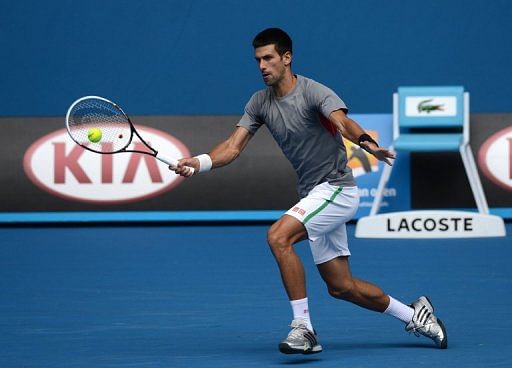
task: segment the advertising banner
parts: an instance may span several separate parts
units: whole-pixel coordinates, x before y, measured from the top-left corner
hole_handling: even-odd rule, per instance
[[[63,127],[63,117],[51,118],[0,118],[3,129],[4,153],[0,159],[3,168],[0,180],[1,221],[7,221],[17,214],[29,214],[49,217],[48,213],[61,214],[61,219],[80,213],[80,219],[92,221],[106,217],[97,214],[115,213],[136,213],[140,220],[155,218],[144,214],[196,211],[236,211],[232,218],[239,218],[239,211],[257,211],[245,218],[275,219],[298,200],[296,189],[296,177],[293,169],[265,128],[260,129],[239,158],[231,165],[185,180],[171,173],[165,165],[149,156],[125,153],[112,155],[99,155],[80,149],[69,138]],[[381,212],[402,211],[410,209],[453,209],[474,208],[474,202],[460,156],[456,153],[415,153],[410,156],[401,154],[395,162],[395,167],[386,191]],[[471,144],[491,213],[512,218],[512,114],[472,114],[471,119]],[[206,152],[229,136],[240,116],[141,116],[131,118],[141,132],[154,146],[171,155],[194,155]],[[353,169],[360,192],[360,206],[355,218],[368,215],[383,165],[351,143],[345,141],[350,164]],[[391,114],[351,115],[383,146],[391,144]],[[214,212],[209,218],[214,219],[218,217]]]
[[[43,217],[50,213],[83,213],[82,219],[93,220],[96,213],[141,211],[142,221],[145,211],[277,211],[278,215],[289,208],[298,200],[295,172],[265,127],[260,129],[239,158],[232,165],[184,180],[167,169],[166,165],[147,155],[124,153],[109,155],[100,155],[82,149],[71,140],[63,126],[63,117],[50,118],[0,118],[4,133],[5,151],[10,154],[2,156],[2,167],[0,199],[3,218],[8,220],[10,213],[40,213]],[[206,152],[228,137],[239,120],[240,116],[135,116],[132,120],[141,134],[152,145],[168,155],[182,157]],[[350,142],[345,141],[350,164],[360,188],[361,204],[356,217],[367,214],[371,205],[383,164]],[[384,206],[394,210],[407,209],[410,204],[408,158],[404,157],[396,163],[403,167],[392,181],[387,191]],[[391,115],[352,115],[383,147],[391,144]]]

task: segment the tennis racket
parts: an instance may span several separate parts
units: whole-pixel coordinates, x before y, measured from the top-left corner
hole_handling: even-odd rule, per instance
[[[130,119],[127,115],[117,104],[102,97],[94,96],[85,96],[72,103],[67,112],[66,117],[66,124],[67,130],[72,140],[85,149],[96,153],[105,154],[111,154],[125,152],[132,152],[150,155],[172,167],[177,166],[178,162],[176,158],[168,157],[159,152],[148,144],[140,135],[135,128]],[[128,148],[132,142],[135,135],[148,149],[148,151],[134,150]],[[97,133],[95,139],[90,138],[90,133]],[[194,172],[194,168],[188,168]]]

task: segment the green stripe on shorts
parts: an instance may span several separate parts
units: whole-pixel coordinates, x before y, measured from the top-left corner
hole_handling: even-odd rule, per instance
[[[305,218],[303,223],[305,224],[313,217],[326,208],[329,203],[333,202],[333,201],[342,190],[344,188],[340,187],[332,194],[332,196],[327,200],[325,200],[323,204],[318,208],[311,213]]]

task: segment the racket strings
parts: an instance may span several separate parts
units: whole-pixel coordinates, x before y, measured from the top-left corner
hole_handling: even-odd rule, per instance
[[[69,114],[68,121],[69,132],[73,138],[78,144],[100,153],[111,153],[120,151],[128,146],[131,140],[131,125],[128,119],[122,111],[116,106],[109,102],[94,98],[90,98],[79,101],[72,109]],[[95,142],[96,139],[90,140],[89,135],[92,129],[99,129],[101,133],[101,139]]]

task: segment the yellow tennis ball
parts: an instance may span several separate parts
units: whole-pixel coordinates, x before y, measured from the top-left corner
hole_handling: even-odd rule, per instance
[[[101,129],[97,128],[92,128],[88,130],[88,138],[90,142],[96,143],[100,141],[102,137],[102,133]]]

